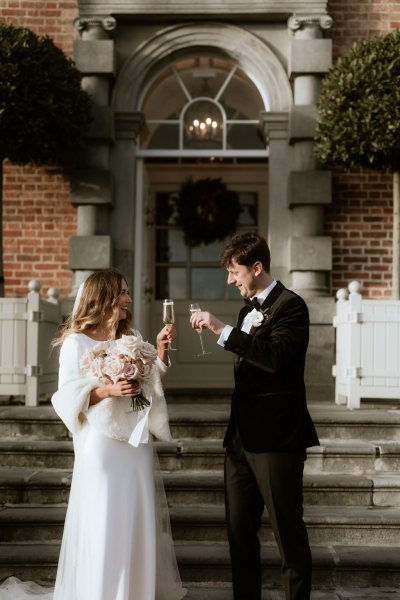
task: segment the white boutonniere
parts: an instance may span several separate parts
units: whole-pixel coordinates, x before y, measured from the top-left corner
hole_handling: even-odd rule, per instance
[[[256,328],[260,327],[263,323],[268,321],[270,317],[269,311],[269,307],[263,311],[261,310],[257,310],[251,315],[252,321],[252,328]]]
[[[264,316],[262,312],[257,310],[252,314],[251,319],[252,317],[252,327],[256,328],[260,326],[261,326],[264,320]]]

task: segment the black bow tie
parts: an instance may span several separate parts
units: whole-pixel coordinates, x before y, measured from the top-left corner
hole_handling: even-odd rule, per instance
[[[250,298],[245,298],[244,300],[246,307],[247,308],[249,312],[255,308],[256,308],[258,311],[260,307],[260,303],[259,303],[257,298],[249,299]]]

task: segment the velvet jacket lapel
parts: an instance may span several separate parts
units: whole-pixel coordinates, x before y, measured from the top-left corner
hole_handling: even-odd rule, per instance
[[[273,289],[267,297],[261,306],[261,311],[266,312],[268,317],[268,309],[273,308],[273,306],[281,294],[284,289],[282,282],[277,281],[277,283]],[[267,317],[264,322],[261,326],[257,327],[252,327],[249,333],[251,335],[257,335],[262,332],[265,327],[268,326],[270,318]]]
[[[261,307],[262,312],[272,307],[281,294],[284,289],[285,289],[283,285],[279,280],[277,283],[264,301]],[[245,305],[240,311],[238,317],[237,328],[240,329],[242,325],[244,319],[248,312]],[[248,335],[257,335],[263,331],[268,324],[267,320],[265,323],[257,328],[252,327]],[[243,360],[239,356],[235,355],[235,374],[242,361]]]

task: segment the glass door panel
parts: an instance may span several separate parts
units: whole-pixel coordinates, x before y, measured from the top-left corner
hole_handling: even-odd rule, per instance
[[[171,297],[179,299],[192,298],[221,300],[233,297],[226,287],[225,274],[220,265],[220,253],[227,240],[191,247],[185,244],[183,233],[181,229],[177,224],[177,192],[157,192],[155,200],[156,276],[156,299]],[[241,208],[237,231],[258,230],[258,196],[256,192],[244,191],[238,191]]]

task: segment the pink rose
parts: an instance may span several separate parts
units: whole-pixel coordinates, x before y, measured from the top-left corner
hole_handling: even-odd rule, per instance
[[[124,363],[119,356],[108,356],[108,354],[104,360],[103,369],[103,373],[114,383],[123,378],[124,367]]]
[[[128,380],[134,380],[138,379],[139,373],[139,371],[135,363],[126,363],[124,367],[124,372],[123,370],[124,377]]]

